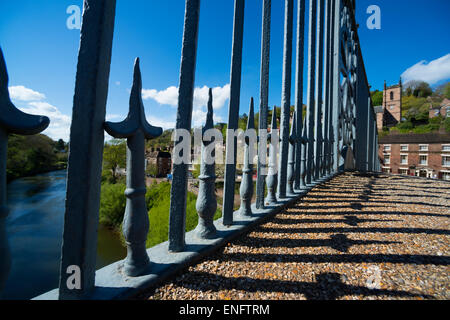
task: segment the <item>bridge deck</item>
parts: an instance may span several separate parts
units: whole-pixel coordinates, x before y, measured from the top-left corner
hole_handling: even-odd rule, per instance
[[[450,183],[418,179],[407,177],[380,175],[376,177],[344,174],[314,189],[294,206],[230,244],[221,251],[190,268],[187,272],[140,297],[151,299],[450,299]]]

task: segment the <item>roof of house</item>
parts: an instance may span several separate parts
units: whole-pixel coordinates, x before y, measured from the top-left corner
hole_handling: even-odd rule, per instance
[[[377,113],[383,113],[383,106],[374,106],[373,109],[374,107],[374,112]]]
[[[379,144],[400,144],[402,143],[407,144],[416,144],[422,143],[426,144],[441,143],[450,143],[450,134],[434,133],[426,133],[424,134],[390,134],[379,138]]]
[[[450,99],[445,98],[442,102],[441,105],[441,107],[445,107],[450,105]]]

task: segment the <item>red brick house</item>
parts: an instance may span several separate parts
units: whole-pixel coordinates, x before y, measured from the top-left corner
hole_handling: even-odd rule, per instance
[[[379,139],[379,156],[381,163],[382,171],[387,173],[417,176],[446,180],[450,180],[450,134],[436,133],[430,133],[426,134],[390,134]]]

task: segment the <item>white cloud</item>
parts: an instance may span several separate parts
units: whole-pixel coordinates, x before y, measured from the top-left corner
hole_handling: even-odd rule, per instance
[[[429,62],[424,60],[419,62],[413,66],[407,69],[402,75],[402,79],[405,83],[411,80],[417,80],[424,81],[432,85],[444,80],[450,79],[450,53],[442,57]]]
[[[43,94],[23,86],[10,86],[9,89],[10,97],[15,100],[22,101],[40,101],[45,99],[47,97]]]
[[[71,120],[70,116],[65,115],[59,111],[59,109],[52,105],[46,102],[40,102],[36,101],[34,102],[30,102],[24,107],[18,108],[22,111],[29,114],[38,115],[43,115],[49,117],[50,121],[49,127],[42,133],[50,137],[55,140],[62,139],[67,142],[69,140]]]
[[[143,89],[142,92],[142,96],[144,100],[151,99],[155,100],[157,102],[162,105],[166,105],[177,106],[178,102],[178,88],[173,86],[161,91],[158,91],[154,89]]]
[[[151,116],[147,116],[147,121],[153,126],[158,127],[162,127],[164,131],[165,130],[171,129],[175,128],[175,120],[164,120],[158,117]]]
[[[153,99],[158,103],[162,105],[169,105],[174,107],[178,105],[178,87],[172,86],[164,90],[158,91],[154,89],[142,89],[143,100]],[[214,109],[219,109],[223,107],[229,98],[230,90],[230,86],[231,85],[227,84],[222,87],[213,87],[213,103]],[[193,103],[194,107],[206,107],[209,97],[209,87],[204,86],[202,87],[196,87],[194,91],[194,99]]]

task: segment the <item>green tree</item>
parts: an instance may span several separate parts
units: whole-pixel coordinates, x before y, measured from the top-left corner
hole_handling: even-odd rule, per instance
[[[433,90],[431,88],[428,83],[424,82],[420,82],[417,87],[413,90],[413,95],[416,97],[421,98],[425,98],[432,95],[433,94]]]
[[[158,169],[156,164],[152,163],[148,163],[146,169],[146,174],[152,177],[156,177],[158,174]]]
[[[372,102],[374,106],[379,106],[383,104],[383,92],[378,90],[374,90],[376,91],[372,91],[371,94]]]
[[[110,142],[105,144],[103,156],[103,170],[111,173],[112,177],[112,182],[115,183],[117,182],[117,168],[125,168],[126,164],[126,145],[125,141],[121,140],[113,140]]]

